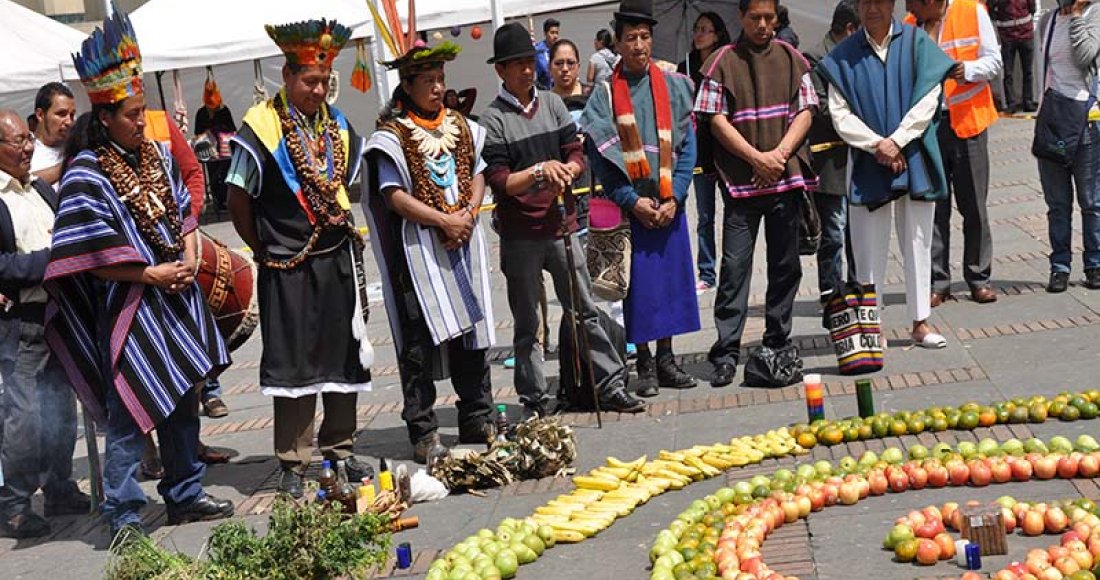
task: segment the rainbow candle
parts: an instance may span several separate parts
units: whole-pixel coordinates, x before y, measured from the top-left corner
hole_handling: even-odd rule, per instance
[[[809,421],[812,422],[820,419],[824,419],[824,391],[820,374],[807,374],[804,378],[804,388],[808,417]]]

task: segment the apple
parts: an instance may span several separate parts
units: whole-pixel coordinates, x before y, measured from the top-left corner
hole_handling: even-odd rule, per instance
[[[813,512],[822,511],[825,506],[825,500],[826,500],[824,492],[821,489],[815,488],[810,491],[809,495]]]
[[[914,530],[914,532],[918,538],[929,539],[933,539],[939,532],[934,522],[929,521]]]
[[[998,460],[991,463],[990,467],[992,480],[995,483],[1005,483],[1011,481],[1012,477],[1012,469],[1004,460]]]
[[[880,471],[872,471],[868,477],[869,491],[870,495],[877,496],[883,495],[889,487],[888,481],[884,474]]]
[[[839,502],[843,505],[853,505],[859,501],[860,489],[858,485],[853,482],[844,482],[839,489]]]
[[[1058,477],[1065,479],[1071,479],[1077,476],[1079,465],[1079,460],[1071,455],[1061,458],[1057,463],[1056,469]]]
[[[1063,546],[1059,545],[1051,545],[1047,550],[1050,562],[1054,563],[1061,558],[1066,557],[1070,554],[1069,550]]]
[[[1032,476],[1033,472],[1033,468],[1030,462],[1022,460],[1012,462],[1010,469],[1011,469],[1013,480],[1019,482],[1027,482]]]
[[[941,465],[935,465],[927,469],[928,475],[928,485],[933,488],[941,488],[945,486],[949,479],[949,474],[947,469]]]
[[[1058,559],[1054,563],[1054,567],[1058,569],[1063,575],[1067,576],[1080,570],[1081,568],[1077,561],[1067,555]]]
[[[1081,458],[1078,469],[1078,474],[1084,478],[1093,478],[1100,474],[1100,459],[1094,454],[1088,454]]]
[[[940,559],[941,551],[940,545],[930,539],[920,539],[918,546],[916,561],[921,565],[933,565]]]
[[[807,495],[796,495],[794,502],[798,505],[800,519],[801,518],[805,518],[811,513],[813,506],[812,501]]]
[[[1041,480],[1046,480],[1051,479],[1056,475],[1057,471],[1058,460],[1051,456],[1042,456],[1032,463],[1036,477]]]
[[[980,461],[971,462],[970,469],[970,483],[976,487],[983,487],[989,484],[992,479],[992,473],[989,467]]]
[[[911,527],[901,525],[895,525],[888,534],[884,540],[883,545],[885,549],[892,550],[896,547],[897,544],[905,540],[915,539],[915,535]]]
[[[1045,527],[1047,532],[1052,534],[1064,531],[1068,526],[1068,519],[1065,514],[1060,508],[1052,507],[1043,515]]]
[[[1006,534],[1012,534],[1016,527],[1017,523],[1016,517],[1010,509],[1002,507],[1002,517],[1006,530]]]
[[[1081,570],[1091,570],[1095,561],[1094,557],[1086,550],[1072,550],[1069,556],[1076,561]]]
[[[1019,524],[1022,531],[1025,536],[1038,536],[1044,532],[1045,526],[1043,515],[1036,511],[1029,510],[1025,514]]]
[[[896,493],[900,493],[906,491],[909,486],[909,477],[901,470],[897,470],[888,476],[888,481],[890,490]]]
[[[825,498],[824,505],[827,507],[835,505],[838,500],[838,495],[839,491],[837,486],[830,484],[825,484],[821,488]]]
[[[799,519],[799,505],[794,501],[782,501],[781,507],[784,517],[784,523],[793,523]]]
[[[941,532],[932,539],[939,545],[941,551],[940,558],[944,560],[950,560],[956,556],[956,550],[954,540],[952,536],[945,532]]]
[[[949,472],[950,485],[955,486],[963,486],[969,481],[970,475],[970,468],[960,460],[951,460],[946,465]]]

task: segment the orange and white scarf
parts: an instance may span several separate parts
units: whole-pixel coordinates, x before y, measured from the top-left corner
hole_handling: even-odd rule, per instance
[[[624,75],[622,61],[613,70],[611,81],[612,105],[626,169],[631,180],[651,179],[651,169],[641,139],[630,96],[630,88]],[[670,201],[673,197],[672,175],[672,106],[664,73],[650,61],[649,68],[650,86],[655,112],[659,146],[659,199]]]

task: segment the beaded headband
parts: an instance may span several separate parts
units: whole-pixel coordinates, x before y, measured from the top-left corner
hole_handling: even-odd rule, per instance
[[[112,16],[104,20],[102,29],[97,27],[89,37],[83,41],[80,52],[72,55],[73,63],[93,105],[116,103],[130,97],[144,93],[143,74],[140,50],[131,22],[125,13],[115,8]]]
[[[332,20],[321,19],[278,25],[265,25],[268,34],[283,52],[288,63],[294,66],[317,66],[331,68],[334,60],[351,36],[351,29]]]

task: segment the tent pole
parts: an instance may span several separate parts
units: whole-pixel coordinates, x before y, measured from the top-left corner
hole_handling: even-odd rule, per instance
[[[491,15],[492,27],[494,32],[504,24],[503,0],[491,0]]]
[[[162,79],[163,71],[157,71],[155,75],[161,106],[161,110],[166,111],[166,102],[162,85]]]

